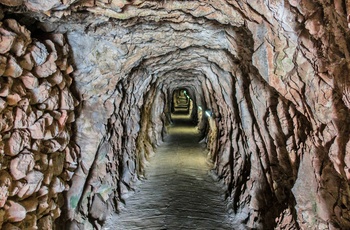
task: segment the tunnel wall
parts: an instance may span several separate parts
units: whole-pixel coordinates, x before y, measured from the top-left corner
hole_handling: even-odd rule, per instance
[[[72,94],[71,89],[72,79],[70,74],[73,70],[72,66],[68,63],[69,47],[62,34],[52,34],[40,37],[33,37],[30,31],[12,19],[8,19],[1,22],[0,31],[1,35],[0,55],[1,63],[0,96],[0,229],[52,229],[54,220],[61,216],[61,209],[64,204],[63,192],[68,190],[70,180],[77,166],[80,152],[78,147],[72,140],[72,124],[75,119],[74,111],[77,105],[77,101]]]
[[[145,159],[152,154],[153,146],[159,145],[165,114],[161,111],[167,100],[167,95],[155,86],[169,87],[177,81],[166,81],[167,76],[180,79],[179,75],[188,76],[188,84],[198,89],[205,103],[205,107],[213,111],[213,121],[217,130],[208,136],[208,149],[219,177],[226,183],[235,221],[249,227],[261,229],[268,228],[336,229],[349,228],[349,89],[348,75],[349,71],[348,26],[349,4],[345,1],[306,0],[294,1],[266,1],[168,2],[142,1],[122,3],[122,1],[77,1],[46,3],[42,1],[17,1],[13,2],[2,0],[2,4],[9,6],[18,6],[23,4],[41,20],[40,28],[48,32],[65,33],[72,50],[70,54],[75,70],[72,74],[81,98],[75,133],[76,142],[81,150],[78,168],[75,172],[72,185],[67,194],[68,219],[72,221],[72,228],[100,227],[106,216],[92,210],[117,210],[126,193],[143,173]],[[151,118],[146,117],[153,107],[159,109]],[[22,12],[8,7],[9,11],[15,14]],[[63,17],[70,14],[69,19]]]

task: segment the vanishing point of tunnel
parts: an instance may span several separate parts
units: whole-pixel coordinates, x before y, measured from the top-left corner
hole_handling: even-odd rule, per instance
[[[350,229],[350,0],[55,0],[0,0],[0,229],[9,230],[56,230],[173,229],[282,229],[323,230]]]

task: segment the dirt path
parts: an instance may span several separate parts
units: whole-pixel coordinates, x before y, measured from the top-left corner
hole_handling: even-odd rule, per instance
[[[133,195],[126,199],[126,204],[124,210],[118,215],[113,216],[108,220],[103,229],[107,230],[146,229],[161,229],[165,230],[192,229],[233,229],[230,224],[225,205],[223,188],[216,182],[212,178],[208,173],[209,167],[206,162],[206,151],[198,142],[198,136],[196,128],[187,124],[185,119],[183,121],[184,116],[178,115],[174,117],[174,126],[170,128],[170,132],[162,146],[157,149],[156,154],[151,160],[150,164],[146,170],[148,179],[141,183]]]

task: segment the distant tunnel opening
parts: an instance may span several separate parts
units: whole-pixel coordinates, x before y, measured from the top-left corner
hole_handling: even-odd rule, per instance
[[[186,89],[178,89],[173,91],[171,111],[173,113],[185,114],[189,114],[192,112],[191,110],[193,106],[193,104],[192,100],[188,95]]]

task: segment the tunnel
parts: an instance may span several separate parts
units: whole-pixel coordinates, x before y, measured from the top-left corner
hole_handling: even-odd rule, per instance
[[[143,207],[142,192],[161,190],[168,198],[179,181],[184,180],[198,189],[208,185],[213,193],[217,194],[220,210],[209,204],[205,212],[211,216],[207,226],[200,229],[350,229],[350,83],[349,79],[350,61],[349,54],[350,2],[345,0],[293,0],[279,1],[267,0],[173,1],[159,0],[0,0],[0,229],[118,229],[120,221],[131,219],[124,214],[133,198],[135,207]],[[171,169],[159,161],[177,148],[186,149],[191,148],[182,159],[195,152],[208,162],[200,167],[206,177],[165,178],[172,183],[168,190],[155,182],[153,187],[147,187],[153,172]],[[182,217],[170,226],[147,226],[142,229],[197,229],[186,225],[188,219],[176,207],[166,215],[171,219],[174,212]],[[183,202],[202,204],[206,199],[193,196]],[[230,223],[224,226],[214,220],[226,215]],[[184,125],[191,134],[176,132],[178,125]]]

